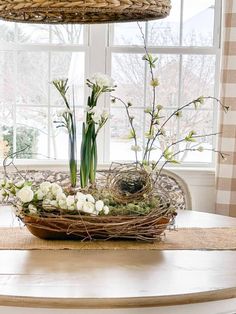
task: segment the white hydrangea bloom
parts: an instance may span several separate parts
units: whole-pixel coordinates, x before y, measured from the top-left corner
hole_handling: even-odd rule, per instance
[[[84,210],[83,209],[83,206],[85,202],[84,200],[78,200],[76,206],[77,206],[77,210],[80,211]]]
[[[58,202],[55,200],[51,200],[50,203],[50,205],[54,207],[58,207]]]
[[[31,214],[36,214],[37,213],[37,209],[33,204],[29,204],[28,208]]]
[[[75,198],[79,201],[85,201],[86,199],[86,195],[80,192],[77,192],[75,197],[77,197]]]
[[[66,199],[67,206],[70,208],[70,207],[74,207],[75,205],[75,197],[71,195],[69,195]]]
[[[110,211],[108,206],[105,205],[103,209],[105,215],[109,214],[109,210]]]
[[[56,196],[56,200],[60,200],[61,199],[65,200],[66,199],[66,195],[65,194],[62,190],[58,190],[56,193],[55,198]]]
[[[83,206],[82,211],[86,213],[93,214],[95,213],[95,208],[94,203],[88,202],[84,202]]]
[[[22,180],[16,183],[15,184],[16,187],[18,188],[22,188],[24,186],[25,180]]]
[[[67,209],[67,205],[66,200],[62,199],[61,198],[58,202],[59,207],[62,209]]]
[[[32,201],[34,196],[34,192],[32,190],[30,186],[25,186],[17,192],[16,195],[23,203],[27,203]]]
[[[42,192],[46,194],[47,193],[48,193],[50,188],[52,184],[49,182],[45,181],[46,182],[42,182],[40,185],[40,190],[41,188]]]
[[[54,195],[55,195],[56,197],[57,193],[61,193],[62,191],[61,185],[60,187],[57,183],[52,183],[51,186],[51,191],[53,194]]]
[[[95,203],[95,201],[94,197],[90,194],[86,194],[85,196],[85,200],[88,202]]]
[[[40,189],[36,192],[36,196],[38,200],[43,200],[43,199],[45,195],[45,193]]]
[[[102,200],[98,200],[95,204],[95,208],[97,212],[99,212],[103,210],[104,206],[104,202]]]

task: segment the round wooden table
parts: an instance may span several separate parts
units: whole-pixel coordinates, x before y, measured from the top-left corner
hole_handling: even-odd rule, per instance
[[[186,251],[182,250],[160,251],[134,250],[136,251],[114,250],[63,250],[57,251],[35,250],[24,251],[2,250],[0,254],[0,314],[29,314],[58,313],[65,314],[69,313],[132,314],[173,314],[182,314],[189,313],[193,314],[236,313],[236,251]],[[176,221],[178,227],[236,227],[236,218],[232,218],[197,212],[183,211],[178,213]]]

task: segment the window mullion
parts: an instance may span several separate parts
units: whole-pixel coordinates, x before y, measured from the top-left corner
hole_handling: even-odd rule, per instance
[[[107,33],[108,35],[108,25],[102,24],[100,25],[90,25],[90,47],[89,60],[89,78],[94,73],[100,72],[101,73],[107,73],[106,64],[107,42],[108,38]],[[98,143],[98,163],[103,163],[106,158],[105,149],[102,149],[102,147],[105,147],[104,143],[108,143],[106,133],[110,132],[105,132],[106,128],[102,128],[100,132],[97,139]],[[106,97],[103,94],[97,106],[106,107]]]

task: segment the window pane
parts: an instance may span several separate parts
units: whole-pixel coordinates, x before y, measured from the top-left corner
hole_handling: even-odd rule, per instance
[[[188,55],[183,57],[183,62],[182,73],[183,77],[182,82],[182,98],[184,103],[186,103],[201,96],[214,96],[215,78],[215,64],[216,60],[215,56],[209,55]],[[207,102],[207,105],[211,105],[213,102]]]
[[[115,81],[117,88],[114,94],[122,99],[126,101],[130,101],[133,105],[138,106],[144,106],[144,80],[145,64],[143,60],[141,54],[112,54],[112,77]]]
[[[50,36],[49,34],[50,30],[50,26],[49,25],[37,24],[31,24],[17,23],[17,33],[18,41],[24,43],[33,43],[38,44],[45,43],[49,43]]]
[[[214,16],[214,12],[215,0],[199,0],[197,1],[184,1],[183,24],[183,45],[190,46],[212,46],[213,44]]]
[[[180,37],[179,39],[180,23],[180,22],[181,0],[172,0],[171,2],[172,8],[168,17],[164,19],[156,20],[148,22],[148,45],[151,46],[174,46],[179,45]]]
[[[48,120],[47,109],[42,108],[38,107],[33,108],[27,107],[18,107],[16,113],[16,151],[24,150],[16,157],[20,158],[37,159],[43,159],[47,158],[48,154],[48,134],[47,130],[48,124]]]
[[[152,55],[158,58],[155,69],[153,69],[154,77],[158,79],[160,85],[156,89],[156,103],[160,104],[166,108],[169,107],[178,107],[179,85],[179,62],[180,60],[179,55],[164,55]],[[150,84],[151,78],[149,67],[148,68],[148,80],[147,84],[148,88],[147,106],[151,105],[153,101],[153,90]]]
[[[0,159],[5,158],[9,153],[10,155],[13,151],[13,110],[12,106],[7,105],[7,107],[4,103],[0,105]]]
[[[2,21],[0,21],[0,41],[3,42],[14,42],[15,38],[15,23],[8,22]]]
[[[79,25],[74,25],[68,24],[66,25],[61,25],[53,26],[51,27],[51,31],[52,43],[57,44],[83,44],[83,26]]]
[[[84,57],[85,57],[83,52],[52,52],[51,55],[51,81],[55,79],[68,78],[68,83],[70,87],[68,91],[68,97],[73,105],[73,98],[75,102],[75,106],[84,106],[84,97],[85,75],[85,62]],[[51,89],[51,105],[54,106],[64,105],[63,100],[55,88],[51,83],[50,91]]]
[[[50,126],[51,132],[50,141],[51,151],[50,156],[53,158],[59,159],[68,160],[68,133],[66,129],[64,128],[56,128],[56,124],[52,122],[58,120],[57,112],[61,110],[61,107],[56,108],[53,108],[52,111],[50,121]],[[76,123],[77,133],[77,150],[78,156],[77,154],[78,161],[80,157],[80,147],[82,136],[82,123],[84,116],[84,110],[81,108],[77,108],[76,111],[76,119],[77,125]]]
[[[15,84],[16,86],[15,77],[15,56],[14,52],[3,51],[1,52],[0,53],[0,71],[2,74],[0,77],[0,104],[5,105],[3,106],[9,107],[15,103]]]
[[[48,88],[49,84],[48,65],[48,53],[42,52],[25,52],[21,51],[23,52],[18,52],[17,67],[17,94],[16,101],[17,105],[27,105],[32,106],[36,105],[47,106],[48,104]]]
[[[137,22],[132,22],[134,23],[117,23],[110,27],[114,27],[113,32],[113,44],[116,45],[139,45],[143,46],[143,41],[141,33],[139,28]],[[145,23],[139,23],[142,28],[144,33],[145,33]]]
[[[111,134],[110,157],[111,161],[126,160],[134,160],[135,156],[133,151],[131,150],[131,146],[134,145],[134,141],[128,138],[131,130],[127,116],[123,108],[111,108],[111,114],[112,118],[110,122]],[[134,118],[134,125],[137,132],[137,136],[139,140],[138,144],[142,147],[143,143],[143,135],[144,115],[142,109],[131,109],[131,114]]]
[[[182,117],[179,120],[179,134],[180,138],[184,138],[190,131],[195,131],[197,135],[205,135],[213,133],[213,110],[185,110]],[[212,152],[209,150],[213,148],[213,143],[214,137],[209,136],[196,139],[196,142],[192,143],[187,143],[185,142],[180,145],[181,150],[187,148],[195,146],[200,142],[200,146],[204,147],[206,150],[202,152],[195,152],[187,151],[179,155],[180,161],[191,162],[201,162],[206,163],[212,161]]]

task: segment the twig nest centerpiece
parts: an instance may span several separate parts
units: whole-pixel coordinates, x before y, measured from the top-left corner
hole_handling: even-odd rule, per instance
[[[111,194],[117,202],[125,204],[129,203],[133,201],[138,201],[144,199],[152,192],[153,188],[153,181],[151,176],[145,170],[141,164],[131,163],[133,164],[126,164],[112,163],[109,173],[108,178],[108,184],[109,190]]]

